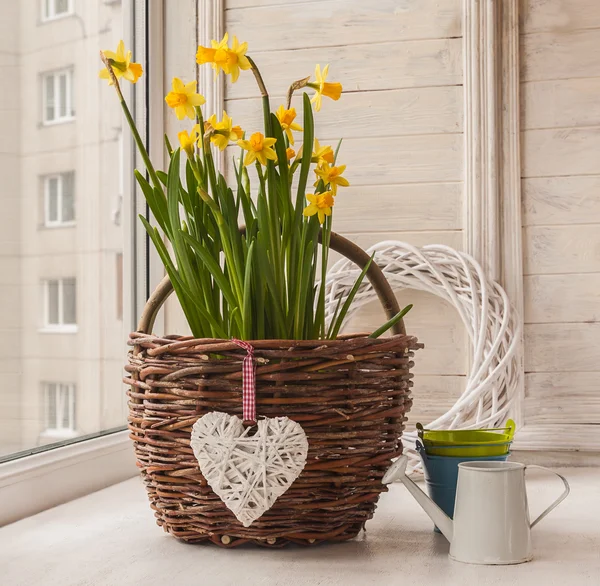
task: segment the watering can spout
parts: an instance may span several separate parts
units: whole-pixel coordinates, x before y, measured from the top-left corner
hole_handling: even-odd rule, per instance
[[[453,522],[427,495],[407,476],[405,472],[408,461],[407,456],[400,456],[387,471],[382,481],[384,484],[388,484],[396,480],[400,480],[413,496],[446,538],[451,544],[453,536]]]

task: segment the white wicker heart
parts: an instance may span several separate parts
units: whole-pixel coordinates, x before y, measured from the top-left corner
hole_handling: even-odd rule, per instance
[[[271,508],[279,496],[283,494],[300,474],[305,466],[308,450],[308,442],[304,431],[299,424],[285,417],[260,419],[257,423],[257,429],[255,435],[249,436],[250,428],[245,428],[238,417],[218,412],[210,412],[198,419],[193,428],[190,442],[204,477],[212,489],[245,527],[249,526],[265,512]]]
[[[471,370],[467,377],[465,390],[449,411],[423,426],[432,429],[469,429],[495,426],[504,423],[518,391],[521,377],[520,359],[518,352],[521,334],[518,320],[506,293],[499,284],[488,277],[477,262],[470,256],[443,245],[430,245],[419,248],[399,241],[385,241],[371,247],[367,252],[381,268],[393,289],[413,289],[429,292],[451,303],[457,310],[467,331],[471,344]],[[326,313],[331,317],[340,298],[347,297],[359,273],[351,261],[341,260],[333,265],[327,274],[326,289],[327,300]],[[356,296],[347,319],[361,306],[375,299],[376,295],[370,284],[365,280]],[[402,435],[405,445],[412,447],[416,438],[415,432]],[[414,466],[417,466],[417,456],[411,450],[410,455]]]

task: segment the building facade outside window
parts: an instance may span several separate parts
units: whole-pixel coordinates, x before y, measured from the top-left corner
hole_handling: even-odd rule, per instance
[[[64,17],[73,14],[73,0],[42,0],[42,21],[48,21]]]
[[[68,172],[45,176],[43,181],[44,187],[44,225],[48,227],[53,227],[73,225],[75,222],[75,207],[74,176],[74,172]]]
[[[0,205],[0,230],[3,240],[3,269],[0,273],[0,343],[6,350],[0,371],[0,461],[26,457],[31,450],[125,426],[127,419],[127,401],[122,382],[127,333],[135,327],[132,317],[143,297],[132,290],[131,272],[145,271],[145,241],[137,239],[137,206],[131,180],[134,151],[127,132],[123,141],[123,114],[113,88],[98,77],[100,48],[115,50],[121,38],[142,62],[145,30],[145,3],[74,0],[0,0],[0,49],[3,71],[0,81]],[[134,86],[124,86],[138,95],[140,131],[146,135],[142,116],[147,74]],[[60,437],[46,432],[59,424],[49,424],[49,413],[61,413],[59,426],[72,428],[72,436]],[[76,393],[76,417],[68,419],[65,405],[71,404]],[[48,382],[64,390],[45,390]],[[135,242],[140,254],[130,252]]]
[[[42,77],[43,113],[43,120],[45,124],[54,124],[69,121],[74,118],[73,90],[73,73],[71,68],[62,70],[44,73]]]
[[[60,279],[49,279],[45,281],[43,285],[44,297],[44,329],[53,331],[69,333],[77,331],[76,309],[76,278],[62,278]]]
[[[43,399],[45,410],[45,429],[41,435],[49,437],[52,436],[58,439],[72,437],[76,432],[76,389],[74,384],[68,383],[47,382],[43,384]]]

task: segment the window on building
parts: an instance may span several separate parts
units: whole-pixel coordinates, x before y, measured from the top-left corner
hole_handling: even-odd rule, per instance
[[[42,20],[45,21],[52,20],[66,16],[67,16],[73,13],[73,0],[42,0]]]
[[[44,325],[45,329],[68,332],[77,330],[76,313],[76,278],[63,278],[61,279],[49,279],[44,282]]]
[[[43,109],[43,118],[45,124],[57,123],[71,120],[74,116],[73,103],[73,76],[71,68],[63,70],[56,71],[43,74],[42,79]]]
[[[59,174],[46,176],[44,179],[44,224],[49,227],[69,225],[73,224],[75,220],[74,174],[73,172]]]
[[[71,384],[52,382],[43,383],[43,388],[45,411],[45,433],[56,435],[67,435],[75,432],[75,385]]]

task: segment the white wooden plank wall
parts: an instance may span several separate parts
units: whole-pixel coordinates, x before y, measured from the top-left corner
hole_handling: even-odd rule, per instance
[[[600,283],[600,50],[600,3],[596,0],[521,0],[522,148],[522,184],[525,287],[526,395],[524,410],[526,427],[531,430],[537,448],[600,449]]]
[[[324,99],[321,112],[316,114],[317,136],[322,144],[335,144],[340,137],[344,138],[339,161],[348,165],[347,176],[352,186],[339,192],[334,213],[334,229],[365,247],[388,238],[419,244],[442,243],[462,248],[463,163],[462,0],[381,0],[372,3],[361,0],[226,0],[225,29],[249,43],[249,52],[259,66],[269,90],[273,109],[281,103],[291,81],[313,74],[315,63],[330,63],[330,80],[342,82],[345,91],[338,103]],[[453,309],[434,297],[416,292],[401,292],[401,303],[415,302],[415,308],[407,320],[408,331],[419,336],[428,348],[416,358],[415,401],[409,422],[428,421],[444,412],[463,389],[465,372],[465,331]],[[261,129],[262,114],[257,88],[251,75],[241,75],[238,83],[226,87],[226,110],[248,133]],[[375,303],[355,318],[348,328],[359,331],[373,330],[384,320],[382,312]]]

